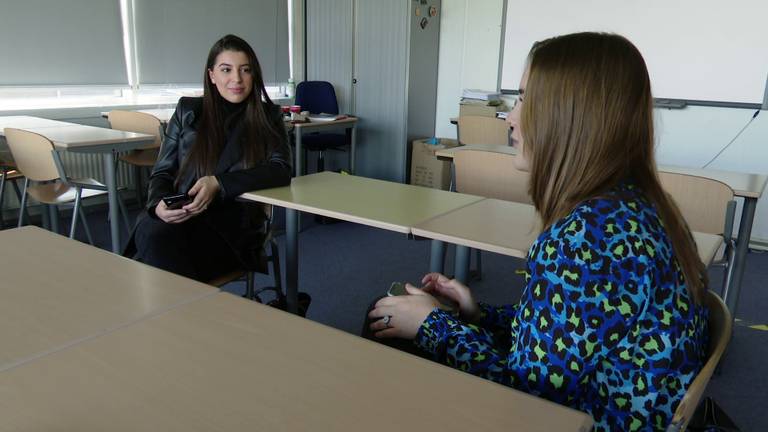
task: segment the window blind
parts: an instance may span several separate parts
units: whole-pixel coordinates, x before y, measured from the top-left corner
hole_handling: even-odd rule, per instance
[[[24,86],[31,85],[127,85],[127,76],[124,52],[119,0],[0,0],[0,57],[4,66],[0,69],[0,85]]]
[[[209,49],[217,39],[227,34],[234,34],[246,40],[254,49],[261,65],[266,84],[287,82],[289,73],[287,0],[221,0],[214,2],[207,0],[134,0],[136,52],[140,84],[201,84],[204,77],[205,63]]]

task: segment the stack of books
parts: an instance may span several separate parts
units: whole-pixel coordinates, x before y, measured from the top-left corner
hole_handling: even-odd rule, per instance
[[[321,113],[319,114],[308,114],[307,119],[311,122],[324,122],[342,119],[348,116],[341,114],[333,114]]]
[[[463,89],[462,95],[462,99],[472,99],[486,101],[499,101],[501,98],[501,93],[493,91],[489,91],[476,89]]]
[[[462,93],[462,98],[460,102],[460,116],[484,116],[495,117],[498,112],[506,110],[504,102],[501,98],[501,93],[493,91],[480,90],[476,89],[464,89]]]

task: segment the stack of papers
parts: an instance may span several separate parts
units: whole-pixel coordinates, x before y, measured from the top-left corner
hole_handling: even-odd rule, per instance
[[[321,113],[319,114],[311,114],[307,116],[308,120],[311,122],[318,122],[331,121],[341,119],[346,117],[345,115],[333,114]]]
[[[474,99],[488,101],[500,100],[501,95],[499,92],[482,90],[476,89],[464,89],[462,95],[463,98],[468,99]]]

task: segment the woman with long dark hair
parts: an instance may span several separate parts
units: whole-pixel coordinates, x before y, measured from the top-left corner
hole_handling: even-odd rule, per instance
[[[702,366],[704,356],[706,311],[701,305],[708,280],[688,228],[674,202],[662,191],[655,168],[651,87],[645,62],[637,48],[622,36],[596,33],[578,33],[545,40],[532,48],[520,87],[520,99],[509,117],[513,143],[518,149],[517,168],[530,171],[530,194],[544,228],[528,253],[525,290],[517,304],[495,307],[476,302],[468,287],[437,273],[425,275],[422,289],[407,285],[409,295],[383,298],[369,314],[376,337],[412,339],[420,350],[442,363],[592,414],[596,430],[665,430],[686,390]],[[456,316],[445,309],[431,294],[438,294],[458,304]]]
[[[234,201],[236,197],[247,191],[287,185],[291,177],[290,153],[279,107],[273,104],[266,91],[258,59],[249,44],[237,36],[227,35],[216,42],[210,50],[204,72],[204,92],[202,98],[182,97],[167,127],[163,144],[150,178],[147,211],[140,216],[125,254],[145,263],[198,280],[206,281],[234,268],[263,269],[262,248],[265,233],[263,228],[264,214],[260,205]],[[187,193],[188,201],[178,208],[169,207],[162,198]]]

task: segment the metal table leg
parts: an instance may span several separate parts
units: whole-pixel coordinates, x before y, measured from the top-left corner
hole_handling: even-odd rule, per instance
[[[295,153],[296,151],[295,160],[295,168],[296,177],[304,175],[303,164],[302,139],[302,132],[301,128],[294,128],[295,140]]]
[[[298,311],[298,245],[299,211],[291,209],[286,209],[286,294],[287,310],[295,315]]]
[[[437,240],[432,240],[431,243],[430,268],[430,272],[444,273],[444,266],[445,244],[444,242]]]
[[[112,252],[119,254],[121,251],[121,243],[120,239],[117,189],[114,158],[115,156],[113,152],[105,152],[103,155],[103,160],[105,172],[105,180],[108,191],[108,201],[110,224],[110,231],[112,243]]]
[[[351,134],[350,149],[350,159],[349,161],[350,173],[353,174],[355,173],[356,146],[356,127],[354,126],[349,129]]]
[[[732,277],[729,284],[725,287],[724,292],[725,302],[731,313],[733,319],[735,320],[741,285],[744,273],[751,234],[753,221],[756,209],[757,199],[745,197],[736,244],[735,256],[733,264]]]
[[[470,248],[464,246],[456,245],[455,262],[455,274],[454,278],[460,282],[466,284],[468,279],[470,260]]]

